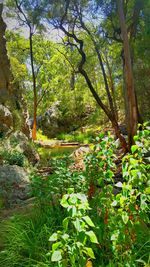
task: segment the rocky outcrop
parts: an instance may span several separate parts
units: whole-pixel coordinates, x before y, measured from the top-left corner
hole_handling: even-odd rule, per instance
[[[4,134],[3,135],[7,134],[11,129],[12,131],[13,125],[13,117],[11,113],[8,108],[3,105],[0,104],[0,123],[1,121],[0,126],[0,133]]]
[[[29,198],[30,194],[29,175],[29,174],[26,170],[21,167],[15,165],[13,166],[6,165],[4,166],[0,166],[0,196],[1,208],[4,207],[10,207],[10,205],[14,204],[18,204],[22,201],[28,198]]]
[[[47,136],[49,138],[53,138],[57,136],[59,134],[64,132],[66,133],[70,133],[77,130],[78,129],[86,123],[92,111],[88,106],[85,107],[85,111],[80,114],[80,115],[76,113],[72,112],[68,112],[68,109],[66,109],[66,113],[65,114],[63,110],[62,112],[62,103],[59,101],[55,101],[51,106],[46,112],[39,116],[37,116],[37,128],[41,130],[43,134]],[[30,126],[32,129],[33,125],[33,120],[32,118],[28,121],[30,121]]]
[[[59,105],[59,101],[56,101],[43,115],[39,116],[37,116],[37,127],[41,129],[42,129],[43,134],[49,137],[50,138],[52,138],[56,136],[56,134],[60,133],[61,129],[59,122],[60,116]],[[29,121],[31,129],[33,126],[33,119],[31,119]]]
[[[5,136],[9,130],[10,129],[14,129],[16,125],[21,130],[29,137],[30,137],[30,133],[29,126],[28,127],[25,111],[25,106],[22,99],[21,88],[20,90],[19,85],[15,84],[14,81],[13,75],[11,69],[10,62],[7,54],[6,43],[5,35],[6,25],[3,19],[2,14],[3,9],[3,5],[0,1],[0,106],[1,104],[0,113],[0,136]]]
[[[23,154],[28,160],[28,161],[34,165],[38,162],[40,158],[39,157],[38,153],[36,151],[34,144],[30,142],[29,141],[26,135],[21,132],[14,132],[9,136],[10,137],[3,140],[3,146],[4,150],[11,151],[17,151]]]

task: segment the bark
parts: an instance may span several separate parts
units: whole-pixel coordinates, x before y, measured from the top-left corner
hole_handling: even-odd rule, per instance
[[[132,67],[131,62],[131,57],[130,52],[129,41],[127,31],[124,14],[123,7],[123,2],[122,0],[118,0],[118,8],[119,18],[121,29],[122,36],[123,42],[124,56],[125,64],[125,68],[126,88],[127,92],[128,112],[128,141],[129,149],[134,142],[133,138],[136,133],[137,129],[137,106],[135,94],[134,83]]]
[[[8,95],[11,93],[11,89],[10,84],[13,79],[12,74],[10,68],[10,63],[7,55],[6,44],[5,34],[6,26],[5,22],[3,21],[2,14],[3,8],[3,4],[0,4],[0,85],[1,101],[4,104],[7,99]],[[5,98],[6,96],[6,100]]]
[[[112,71],[106,54],[106,65],[108,70],[109,80],[109,86],[111,90],[113,102],[115,114],[117,120],[118,122],[118,113],[116,100],[115,89],[114,83],[112,75]]]
[[[30,50],[30,54],[31,68],[32,74],[33,90],[34,100],[33,117],[33,121],[32,138],[34,140],[36,140],[36,136],[37,122],[37,94],[36,81],[36,77],[34,67],[33,49],[33,38],[32,40],[33,34],[33,26],[23,10],[21,6],[21,4],[19,4],[17,0],[15,0],[16,6],[19,12],[23,15],[24,19],[24,23],[28,26],[29,30],[29,36]]]
[[[107,107],[108,106],[104,105],[99,96],[95,90],[88,76],[88,75],[84,69],[80,69],[80,73],[82,74],[85,79],[88,86],[91,92],[97,103],[102,109],[104,111],[108,118],[111,122],[115,132],[116,137],[120,140],[121,145],[125,152],[127,152],[127,146],[126,141],[122,134],[121,133],[118,123],[115,116],[114,115]]]
[[[31,66],[32,74],[33,88],[34,100],[34,104],[33,121],[32,138],[34,140],[36,140],[36,136],[37,122],[37,94],[36,81],[36,77],[34,67],[33,49],[33,42],[32,37],[33,35],[32,30],[30,25],[29,29],[30,27],[30,33],[29,37],[30,45],[30,54]]]

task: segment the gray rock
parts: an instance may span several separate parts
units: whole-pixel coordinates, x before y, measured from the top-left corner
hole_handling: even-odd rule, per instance
[[[14,150],[23,153],[25,155],[29,162],[33,164],[33,165],[37,163],[39,160],[40,159],[38,154],[35,148],[34,144],[29,141],[26,135],[21,132],[17,131],[10,134],[9,138],[5,138],[2,145],[5,150],[12,151]]]
[[[5,166],[0,166],[0,197],[3,201],[4,206],[7,207],[8,207],[12,204],[17,204],[26,199],[29,198],[30,189],[29,178],[29,173],[23,168],[15,165],[9,166],[11,165],[3,165]]]
[[[0,132],[3,136],[4,135],[9,132],[10,128],[11,130],[13,126],[13,117],[9,109],[3,105],[0,104]]]

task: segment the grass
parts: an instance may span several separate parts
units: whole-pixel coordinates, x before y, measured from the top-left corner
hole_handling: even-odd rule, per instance
[[[56,216],[57,212],[57,208],[55,208],[55,211],[51,208],[48,207],[44,209],[41,209],[37,206],[30,215],[17,215],[13,217],[7,221],[1,223],[0,234],[3,242],[3,247],[0,253],[0,267],[38,267],[42,266],[48,267],[52,266],[50,262],[49,256],[47,256],[49,249],[49,237],[59,224],[60,211],[58,206],[58,212],[59,216]]]
[[[76,131],[69,134],[68,133],[64,133],[58,134],[56,138],[59,140],[64,140],[70,142],[78,142],[84,144],[91,143],[96,136],[97,136],[97,132],[101,131],[100,130],[100,127],[88,126],[90,127],[84,128],[81,130]]]

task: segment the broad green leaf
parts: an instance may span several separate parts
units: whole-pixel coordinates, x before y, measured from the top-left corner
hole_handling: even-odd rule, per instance
[[[52,242],[57,241],[58,237],[58,234],[56,233],[54,233],[50,236],[49,241]]]
[[[53,252],[51,259],[52,262],[57,262],[61,260],[62,258],[61,251],[59,250],[57,250]]]
[[[70,205],[72,205],[76,204],[78,199],[77,198],[75,194],[71,194],[73,195],[70,197],[68,201]]]
[[[119,230],[118,230],[114,231],[114,232],[111,236],[111,241],[113,241],[118,240],[119,234],[120,233]]]
[[[129,216],[128,216],[127,212],[123,212],[122,215],[122,219],[125,224],[127,224],[128,220],[129,220]]]
[[[63,234],[62,237],[62,239],[66,240],[69,239],[69,235],[67,234]]]
[[[138,146],[136,145],[132,145],[131,150],[132,154],[136,153],[134,152],[138,150]]]
[[[52,246],[52,251],[56,251],[56,250],[61,244],[60,240],[59,242],[54,243]]]
[[[69,206],[68,201],[68,195],[64,195],[62,198],[61,203],[60,201],[61,206],[66,207],[68,207]]]
[[[117,206],[118,202],[115,200],[114,200],[111,205],[113,207]]]
[[[85,232],[87,236],[88,235],[90,239],[91,242],[94,243],[98,244],[98,241],[96,236],[94,232],[92,231],[87,231]]]
[[[142,194],[141,197],[141,201],[140,206],[142,210],[145,210],[148,206],[146,202],[147,198],[148,197],[144,194]]]
[[[74,193],[74,188],[69,188],[68,190],[68,194],[70,194]]]
[[[95,227],[94,223],[92,221],[89,216],[84,216],[83,218],[84,220],[89,226],[94,227]]]
[[[108,178],[112,179],[112,178],[114,175],[114,173],[110,170],[109,169],[106,173],[106,178]]]
[[[145,190],[145,194],[149,194],[150,196],[150,187],[147,187]]]
[[[67,216],[63,221],[63,227],[67,232],[68,227],[69,219]]]
[[[77,214],[77,210],[76,206],[73,206],[72,209],[72,217],[75,217]]]
[[[80,222],[78,218],[76,218],[76,219],[73,223],[77,231],[80,232],[81,230]]]
[[[119,182],[114,185],[117,186],[115,187],[122,188],[123,185],[122,182]]]
[[[95,259],[95,256],[93,251],[92,248],[86,247],[85,246],[83,252],[87,253],[85,254],[88,255],[91,259]]]

